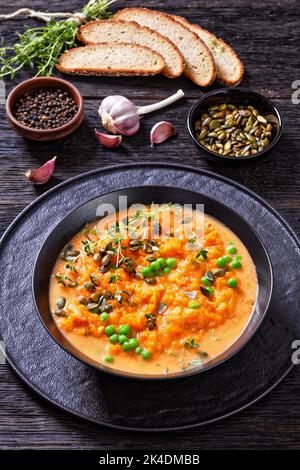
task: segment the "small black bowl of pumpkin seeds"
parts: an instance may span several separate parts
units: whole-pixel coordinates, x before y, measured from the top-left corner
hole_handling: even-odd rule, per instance
[[[264,156],[268,152],[274,147],[280,138],[282,131],[282,120],[279,110],[270,100],[255,92],[242,88],[235,88],[231,87],[216,90],[202,96],[193,106],[189,113],[187,122],[189,133],[196,144],[202,151],[205,157],[211,160],[218,161],[228,160],[235,161],[243,161]]]

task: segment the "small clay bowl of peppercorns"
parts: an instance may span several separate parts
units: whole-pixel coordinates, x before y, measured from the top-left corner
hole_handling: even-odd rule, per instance
[[[83,100],[77,88],[68,82],[62,79],[51,77],[40,77],[27,80],[21,83],[12,90],[7,99],[6,104],[6,108],[7,118],[10,125],[16,132],[29,139],[39,141],[48,141],[60,139],[72,133],[79,127],[83,120],[84,114]]]

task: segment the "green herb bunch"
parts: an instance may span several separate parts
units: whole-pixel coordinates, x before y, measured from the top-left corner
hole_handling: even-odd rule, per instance
[[[66,20],[57,21],[52,19],[49,23],[41,27],[27,28],[23,34],[18,33],[19,41],[12,46],[6,46],[0,47],[0,79],[9,76],[12,80],[16,73],[26,66],[30,67],[37,70],[36,76],[50,76],[60,55],[65,51],[73,47],[76,40],[76,36],[80,23],[80,19],[83,18],[87,21],[94,19],[106,19],[112,16],[107,9],[110,4],[114,1],[104,0],[90,0],[88,4],[82,9],[79,15],[71,17]]]

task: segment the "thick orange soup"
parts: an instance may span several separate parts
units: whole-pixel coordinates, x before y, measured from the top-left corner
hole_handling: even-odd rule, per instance
[[[139,374],[169,374],[198,366],[217,356],[230,347],[240,335],[250,319],[257,296],[257,279],[254,264],[246,248],[234,233],[215,219],[202,214],[203,223],[199,223],[197,211],[192,210],[188,212],[179,206],[167,204],[155,208],[151,206],[118,214],[89,224],[75,236],[63,250],[55,265],[50,281],[50,307],[57,326],[66,338],[78,349],[94,360],[119,370]]]

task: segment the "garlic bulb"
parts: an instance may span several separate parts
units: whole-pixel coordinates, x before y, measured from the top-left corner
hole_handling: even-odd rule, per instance
[[[106,129],[114,134],[119,134],[129,136],[134,135],[139,130],[140,124],[140,117],[145,114],[158,110],[176,101],[184,96],[184,92],[182,90],[178,90],[175,94],[160,102],[145,106],[138,107],[126,97],[118,95],[107,96],[102,102],[99,109],[99,114],[102,120],[102,124]]]

